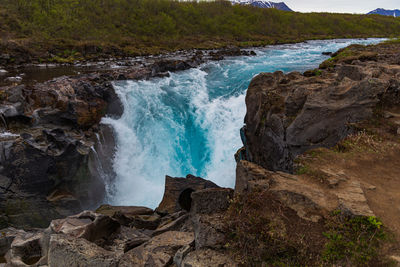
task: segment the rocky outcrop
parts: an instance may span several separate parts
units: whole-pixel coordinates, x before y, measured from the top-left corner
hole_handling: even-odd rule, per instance
[[[101,118],[106,114],[117,116],[121,114],[121,110],[116,110],[118,100],[110,84],[102,77],[94,75],[74,78],[62,77],[42,84],[13,86],[4,87],[0,88],[0,111],[1,123],[0,146],[1,150],[0,165],[0,200],[0,228],[10,225],[16,225],[22,227],[46,227],[51,219],[64,217],[96,205],[103,199],[105,192],[104,181],[92,171],[97,163],[98,157],[92,147],[99,142],[95,135],[102,135],[106,128],[97,128]]]
[[[196,249],[209,248],[222,248],[225,243],[225,238],[226,232],[224,228],[224,212],[228,209],[230,201],[233,196],[233,189],[218,188],[216,189],[205,189],[192,193],[193,203],[192,201],[191,219],[193,223],[195,238],[195,245]]]
[[[347,218],[375,216],[366,197],[366,185],[339,170],[333,170],[325,167],[318,170],[319,180],[312,176],[290,174],[296,156],[312,148],[332,146],[355,130],[355,123],[368,119],[376,112],[381,112],[390,123],[390,131],[396,134],[398,111],[389,112],[378,108],[397,107],[400,103],[400,69],[395,57],[377,55],[373,57],[354,57],[351,61],[342,59],[326,70],[311,71],[305,75],[298,73],[284,74],[280,72],[259,75],[251,82],[246,99],[247,108],[246,125],[241,134],[244,146],[236,155],[237,162],[235,190],[222,188],[207,180],[189,175],[185,178],[166,177],[164,198],[155,211],[145,207],[126,207],[103,205],[94,212],[87,211],[62,219],[54,219],[48,228],[26,231],[9,228],[3,230],[0,236],[0,259],[5,258],[8,266],[194,266],[239,266],[234,260],[227,241],[232,234],[250,234],[249,241],[257,240],[259,234],[269,242],[254,245],[274,256],[293,255],[307,256],[307,263],[320,253],[324,242],[322,233],[327,229],[325,223],[334,210]],[[91,147],[97,140],[113,133],[102,131],[103,137],[98,138],[98,121],[114,98],[103,82],[115,76],[85,78],[89,81],[83,84],[70,78],[61,78],[52,84],[3,88],[2,116],[4,127],[12,133],[2,134],[0,159],[3,165],[0,171],[0,188],[3,192],[0,207],[7,211],[0,219],[6,222],[17,220],[21,210],[37,212],[50,218],[57,218],[93,200],[84,184],[95,184],[88,174]],[[188,67],[178,61],[167,61],[153,66],[157,72]],[[245,205],[257,215],[247,214],[238,199],[249,196]],[[21,197],[38,206],[33,209],[25,203],[17,202],[17,197]],[[113,149],[104,146],[103,156]],[[236,225],[238,229],[227,229],[228,225]],[[19,213],[14,214],[12,208],[15,204]],[[152,75],[150,71],[136,75]],[[98,81],[103,81],[99,87],[94,86]],[[39,195],[33,199],[33,192]],[[254,195],[260,199],[250,199]],[[303,246],[310,242],[311,247]]]
[[[286,173],[269,171],[253,163],[244,161],[237,162],[235,194],[241,194],[251,192],[255,190],[262,190],[271,192],[282,203],[296,212],[299,217],[307,221],[316,222],[322,219],[332,211],[336,210],[340,210],[350,216],[375,216],[369,206],[363,191],[359,182],[351,180],[342,175],[338,180],[338,175],[327,170],[322,170],[325,180],[330,181],[335,181],[335,187],[327,187],[318,182],[310,181],[299,175],[293,175]]]
[[[155,237],[148,242],[128,252],[122,257],[120,261],[119,266],[123,267],[136,266],[168,266],[173,263],[173,258],[176,252],[182,247],[191,244],[194,240],[193,233],[187,232],[179,232],[169,231]]]
[[[165,186],[165,192],[163,198],[161,202],[156,210],[160,213],[172,213],[178,211],[182,209],[189,211],[191,206],[191,193],[197,190],[208,188],[217,188],[218,186],[212,182],[201,178],[189,175],[185,178],[174,178],[166,175]]]
[[[352,124],[371,118],[378,105],[383,101],[391,99],[398,99],[400,87],[398,80],[400,76],[400,66],[389,61],[382,56],[368,57],[354,56],[347,60],[341,59],[335,66],[335,70],[317,71],[311,78],[295,72],[287,74],[281,72],[269,73],[263,73],[257,76],[251,81],[246,98],[247,111],[243,133],[247,159],[270,170],[293,171],[293,159],[300,154],[315,147],[331,147],[354,131]]]
[[[100,119],[105,115],[119,117],[123,111],[122,105],[112,86],[112,81],[131,79],[144,79],[169,75],[168,72],[183,70],[197,66],[205,61],[221,59],[225,56],[248,55],[253,53],[235,48],[227,48],[218,50],[177,52],[166,55],[142,58],[145,62],[140,60],[112,61],[102,62],[105,68],[93,69],[92,73],[71,77],[61,77],[42,83],[37,83],[23,79],[9,81],[1,84],[13,84],[0,88],[0,208],[0,229],[12,225],[20,227],[45,227],[52,219],[65,217],[88,208],[94,208],[103,200],[105,193],[104,183],[111,183],[115,175],[110,157],[114,152],[115,146],[112,129],[104,125],[99,125]],[[180,210],[179,202],[171,198],[180,196],[181,192],[177,192],[178,196],[168,196],[157,211],[164,214]],[[196,181],[197,185],[191,185],[183,189],[188,189],[181,197],[181,203],[187,211],[191,204],[185,202],[190,190],[215,186],[209,182],[204,185]],[[148,218],[135,218],[136,226],[147,224],[153,231],[161,220],[155,216]],[[12,64],[15,55],[4,54],[4,64]],[[28,63],[33,59],[29,57],[23,60],[17,60],[16,64]],[[120,64],[120,68],[114,69],[110,67],[113,63]],[[18,56],[27,52],[16,48]],[[85,52],[92,51],[92,47],[84,47]],[[15,85],[25,81],[27,85]],[[152,219],[153,226],[149,226]]]
[[[183,261],[179,264],[176,265],[179,267],[195,267],[199,266],[206,267],[212,267],[216,266],[223,267],[235,267],[239,265],[231,259],[225,252],[220,252],[216,250],[210,249],[202,249],[200,250],[193,251],[187,254]]]
[[[53,220],[47,229],[39,229],[27,232],[10,228],[4,230],[0,236],[0,257],[5,256],[7,262],[6,266],[41,266],[46,265],[50,267],[107,266],[170,266],[174,263],[178,266],[230,266],[236,266],[223,248],[224,240],[223,215],[226,210],[233,195],[233,189],[215,188],[201,189],[192,192],[189,196],[192,199],[190,213],[181,207],[177,212],[160,215],[152,210],[144,207],[130,207],[103,205],[95,211],[87,211],[62,219]],[[198,177],[188,177],[189,184],[193,185],[191,178],[208,185],[212,183]],[[181,183],[180,178],[174,178]],[[156,222],[150,218],[157,218]]]
[[[48,259],[47,265],[52,266],[85,266],[114,267],[118,266],[117,261],[114,257],[113,253],[102,248],[82,238],[76,238],[68,236],[55,234],[50,236]]]

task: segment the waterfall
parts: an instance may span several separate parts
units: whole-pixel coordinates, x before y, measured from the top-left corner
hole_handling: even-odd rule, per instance
[[[163,196],[165,175],[185,177],[188,173],[208,179],[224,187],[233,187],[235,180],[235,165],[234,154],[242,145],[240,131],[246,110],[245,103],[246,90],[252,78],[260,72],[271,72],[279,70],[286,72],[293,71],[303,71],[317,67],[326,58],[321,52],[333,52],[352,43],[370,44],[382,41],[382,39],[370,39],[366,40],[346,40],[310,41],[305,43],[265,47],[256,49],[257,57],[236,57],[217,62],[210,62],[194,69],[173,73],[169,77],[138,81],[120,81],[113,83],[114,87],[124,106],[124,113],[120,119],[104,118],[101,123],[113,127],[116,140],[116,148],[112,166],[116,178],[109,187],[109,199],[112,204],[123,205],[142,205],[155,208]]]

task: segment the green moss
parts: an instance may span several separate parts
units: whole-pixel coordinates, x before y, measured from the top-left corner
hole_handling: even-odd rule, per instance
[[[304,165],[300,167],[296,172],[297,175],[300,175],[307,174],[311,173],[311,169],[308,165]]]
[[[309,70],[305,72],[304,71],[304,76],[308,77],[317,76],[321,76],[323,72],[321,72],[323,71],[319,69],[315,69],[313,70]]]
[[[24,199],[8,199],[4,205],[4,212],[6,216],[14,215],[20,213],[21,211],[25,211],[29,210],[29,206],[28,202]]]
[[[321,76],[322,75],[322,71],[320,70],[315,70],[314,74],[316,75],[314,76]]]
[[[25,227],[25,226],[38,227],[47,227],[49,222],[48,219],[48,214],[44,215],[39,213],[34,205],[35,201],[35,200],[23,199],[8,199],[4,205],[4,210],[2,211],[5,215],[7,219],[4,220],[4,223],[7,223],[7,225],[15,225]]]
[[[386,44],[400,44],[400,38],[394,38],[390,39],[384,42]]]
[[[322,254],[323,261],[332,264],[336,264],[350,266],[368,266],[369,263],[373,261],[379,261],[379,250],[384,241],[388,241],[388,236],[384,229],[382,222],[377,218],[373,216],[368,217],[364,216],[349,217],[343,217],[341,210],[333,213],[327,225],[328,229],[324,234],[328,241]]]
[[[9,226],[9,222],[7,217],[5,216],[0,215],[0,229],[3,229],[8,227]],[[1,232],[0,235],[1,237]],[[1,260],[0,262],[1,264]]]
[[[0,90],[0,100],[2,101],[7,100],[8,95],[7,94],[5,90]]]
[[[377,56],[377,53],[367,51],[367,46],[360,45],[356,44],[354,44],[340,50],[334,54],[333,54],[331,58],[321,63],[319,67],[322,69],[329,69],[335,67],[335,65],[341,62],[350,63],[355,60],[375,60]]]
[[[102,205],[94,212],[108,216],[110,216],[110,217],[114,215],[116,211],[112,206],[108,205]]]

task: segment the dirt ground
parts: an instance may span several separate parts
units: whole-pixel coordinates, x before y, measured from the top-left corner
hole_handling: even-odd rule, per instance
[[[380,122],[368,125],[367,130],[362,132],[343,141],[337,147],[330,149],[320,149],[313,151],[307,152],[305,156],[301,159],[301,163],[306,166],[306,171],[302,176],[310,180],[318,181],[324,183],[328,189],[325,173],[321,170],[328,169],[337,174],[343,174],[346,180],[359,182],[372,212],[392,231],[399,244],[400,242],[400,133],[397,133],[396,129],[400,129],[400,113],[390,113],[391,115],[383,119],[384,123]]]

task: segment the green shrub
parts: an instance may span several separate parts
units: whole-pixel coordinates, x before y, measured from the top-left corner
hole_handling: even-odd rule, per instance
[[[379,256],[379,250],[383,242],[387,240],[388,236],[385,232],[382,222],[377,218],[373,216],[368,217],[364,216],[349,217],[343,216],[342,212],[338,211],[332,215],[327,225],[329,230],[324,233],[328,241],[322,254],[322,258],[325,262],[333,264],[340,264],[354,266],[366,266],[373,261],[377,261]]]
[[[186,48],[205,48],[218,47],[231,44],[242,46],[250,46],[302,41],[308,39],[315,39],[347,37],[388,37],[397,35],[400,27],[400,19],[384,16],[357,15],[324,13],[309,13],[287,12],[274,9],[266,9],[249,6],[233,5],[225,1],[203,1],[197,2],[164,0],[7,0],[1,0],[0,5],[0,32],[7,32],[9,37],[17,39],[29,38],[36,42],[44,42],[43,48],[47,47],[72,50],[74,46],[89,44],[110,48],[115,47],[128,51],[141,51],[156,52]]]

